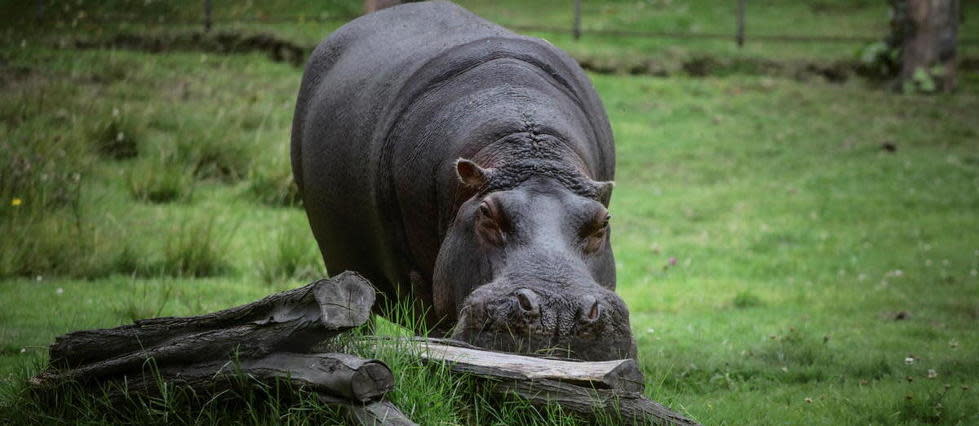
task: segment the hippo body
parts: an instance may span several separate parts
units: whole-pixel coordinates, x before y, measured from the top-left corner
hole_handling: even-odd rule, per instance
[[[587,359],[628,356],[634,351],[624,305],[614,294],[615,272],[607,232],[591,239],[588,247],[604,244],[595,255],[582,255],[577,237],[532,234],[566,227],[565,205],[593,213],[608,206],[615,163],[612,133],[602,105],[589,80],[572,58],[543,40],[517,35],[448,2],[408,3],[360,17],[334,32],[315,49],[307,64],[297,102],[292,132],[292,166],[312,229],[331,274],[354,269],[372,281],[383,295],[379,308],[410,300],[429,328],[480,344],[507,350],[535,350],[556,345],[570,346],[574,335],[614,332],[622,349],[603,355],[573,354]],[[584,333],[579,316],[612,317]],[[499,342],[514,333],[549,335],[546,339]],[[485,286],[483,299],[473,303],[474,293]],[[524,262],[515,260],[517,251],[528,253]],[[509,318],[489,327],[497,315]],[[561,270],[556,279],[549,270]],[[575,240],[565,245],[554,241]]]

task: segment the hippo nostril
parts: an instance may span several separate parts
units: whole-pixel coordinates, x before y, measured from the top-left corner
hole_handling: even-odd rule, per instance
[[[590,296],[584,299],[581,305],[581,317],[583,322],[588,323],[596,322],[601,315],[601,306],[598,300]]]
[[[536,312],[538,309],[537,295],[534,292],[528,289],[521,289],[516,292],[516,296],[521,309],[527,312]]]
[[[598,302],[596,301],[592,306],[590,310],[589,311],[587,318],[589,321],[593,321],[597,319],[599,316],[600,312],[600,308]]]

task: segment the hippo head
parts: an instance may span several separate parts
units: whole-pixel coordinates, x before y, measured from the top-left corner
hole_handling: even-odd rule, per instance
[[[471,161],[462,159],[456,162],[456,173],[468,192],[448,230],[437,258],[433,285],[436,316],[456,320],[451,336],[481,347],[506,351],[563,356],[589,360],[609,360],[635,356],[635,345],[631,335],[627,307],[615,293],[615,266],[611,248],[608,204],[612,182],[596,182],[559,162],[541,161],[518,162],[486,169]]]

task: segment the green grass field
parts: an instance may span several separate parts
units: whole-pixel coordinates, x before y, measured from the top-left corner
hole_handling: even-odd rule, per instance
[[[753,75],[694,78],[591,75],[614,124],[619,170],[611,208],[619,290],[629,306],[649,396],[706,424],[979,424],[979,128],[979,75],[964,73],[958,93],[937,96],[895,95],[853,78],[844,84]],[[197,52],[148,53],[102,49],[57,49],[57,38],[79,33],[68,22],[50,33],[18,27],[3,31],[0,59],[0,422],[267,423],[331,423],[337,413],[307,400],[284,406],[247,395],[242,405],[186,406],[170,400],[128,407],[102,407],[96,398],[43,408],[24,393],[24,379],[40,369],[53,337],[72,330],[114,326],[149,316],[196,314],[218,310],[303,284],[325,271],[289,182],[288,137],[301,69],[256,54],[220,55]],[[445,371],[417,366],[396,353],[379,353],[395,370],[400,382],[392,397],[419,424],[566,423],[574,421],[554,410],[538,411],[518,401],[488,402],[469,381],[451,378]],[[705,2],[650,1],[650,10],[668,10],[661,25],[691,28],[680,14],[720,27],[727,15],[693,8]],[[860,2],[855,13],[827,0],[828,13],[849,16],[841,31],[880,30],[876,2]],[[731,55],[781,55],[789,47],[752,47],[746,54],[727,47],[657,40],[666,50]],[[557,45],[597,55],[659,54],[657,48],[625,41],[619,51],[594,40],[577,45],[558,38]],[[252,25],[298,40],[319,40],[330,26],[276,24]],[[792,45],[791,58],[837,58],[828,46]],[[526,16],[489,2],[472,2],[473,9],[497,20]],[[765,13],[787,22],[816,13],[795,3]],[[309,14],[357,12],[351,1]],[[630,4],[608,2],[612,23]],[[298,10],[294,2],[280,1],[268,10]],[[537,15],[545,23],[563,20],[542,8]],[[656,14],[636,12],[637,26]]]

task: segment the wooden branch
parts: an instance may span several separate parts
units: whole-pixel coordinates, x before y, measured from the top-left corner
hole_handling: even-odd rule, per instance
[[[633,392],[642,392],[644,388],[644,377],[633,359],[628,359],[594,362],[586,362],[562,359],[544,358],[498,352],[476,348],[464,343],[447,339],[416,339],[401,340],[368,339],[377,344],[408,344],[411,352],[423,360],[448,362],[452,364],[453,371],[481,376],[522,381],[548,379],[570,383],[588,387],[614,389]]]
[[[60,336],[50,348],[51,366],[55,368],[71,368],[69,379],[80,381],[139,371],[145,361],[152,358],[159,367],[227,360],[234,352],[241,359],[256,359],[278,352],[307,352],[313,345],[366,322],[369,317],[375,296],[375,290],[366,279],[355,273],[346,272],[325,280],[321,280],[300,288],[272,295],[256,302],[211,314],[191,317],[170,317],[140,320],[134,324],[110,329],[79,331]]]
[[[412,421],[396,406],[392,402],[385,400],[380,400],[364,404],[352,403],[325,395],[318,395],[317,398],[323,403],[340,406],[349,424],[365,426],[418,426]]]
[[[677,413],[637,392],[631,392],[614,389],[595,389],[554,380],[545,379],[530,381],[518,381],[514,380],[488,383],[493,393],[504,394],[511,393],[521,396],[536,405],[545,405],[549,403],[556,403],[566,410],[585,416],[591,416],[603,411],[616,413],[631,424],[697,425],[696,422]]]
[[[199,393],[213,393],[233,387],[241,378],[253,379],[271,386],[278,382],[288,382],[294,387],[327,394],[349,402],[368,402],[378,399],[394,387],[394,377],[390,370],[383,362],[340,353],[320,354],[275,353],[259,359],[241,360],[237,362],[225,361],[211,361],[182,366],[170,366],[157,369],[148,368],[143,371],[113,377],[105,382],[121,385],[109,388],[110,399],[124,399],[126,394],[159,395],[159,379],[171,384],[190,388]],[[56,389],[73,378],[71,371],[60,372],[48,370],[31,379],[30,383],[35,390],[43,391]]]
[[[543,358],[481,350],[464,343],[446,339],[425,339],[417,338],[403,339],[368,338],[360,340],[377,348],[392,348],[426,362],[446,362],[452,372],[474,376],[482,382],[490,392],[498,395],[515,394],[536,405],[554,403],[571,412],[590,417],[601,411],[618,413],[623,419],[633,424],[665,424],[696,425],[694,421],[646,398],[642,393],[644,378],[635,361],[630,359],[598,362],[587,362],[563,359]]]

